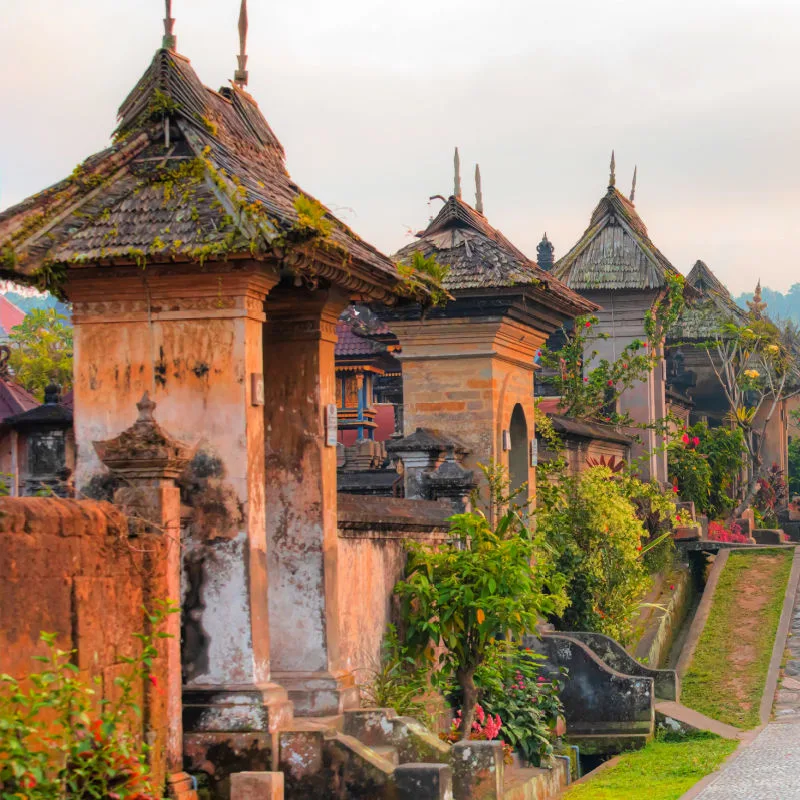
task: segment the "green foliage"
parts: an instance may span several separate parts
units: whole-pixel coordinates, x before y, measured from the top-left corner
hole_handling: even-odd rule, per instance
[[[470,732],[477,692],[473,678],[500,634],[516,637],[533,630],[540,615],[557,616],[564,609],[563,579],[553,570],[549,551],[542,536],[529,530],[518,512],[509,509],[499,520],[494,529],[479,511],[451,517],[451,538],[438,548],[411,542],[405,579],[397,584],[394,591],[400,596],[407,643],[413,656],[425,655],[443,679],[457,682],[463,692],[465,721],[464,731]]]
[[[327,217],[327,213],[322,205],[318,201],[301,194],[295,198],[294,206],[298,215],[297,230],[303,232],[324,238],[330,236],[332,229],[332,221]]]
[[[138,658],[123,658],[130,672],[115,679],[115,699],[97,699],[95,691],[78,677],[78,669],[72,660],[74,651],[62,651],[56,645],[56,634],[42,633],[41,638],[48,648],[48,655],[37,658],[43,670],[30,674],[23,683],[8,675],[0,675],[0,787],[3,799],[48,800],[88,800],[114,798],[121,800],[155,800],[156,796],[148,783],[147,748],[131,731],[136,729],[141,712],[135,701],[137,693],[147,680],[154,680],[149,673],[157,654],[156,639],[166,637],[166,633],[140,634],[141,652]],[[178,610],[160,602],[147,616],[153,630],[157,630],[169,614]]]
[[[13,329],[10,335],[11,354],[9,364],[16,380],[39,399],[43,401],[45,388],[53,379],[65,391],[71,388],[73,380],[73,335],[72,328],[65,324],[66,318],[53,309],[34,309],[27,315],[22,323]]]
[[[710,733],[700,732],[689,736],[661,735],[642,750],[622,754],[614,765],[604,770],[592,780],[567,789],[562,800],[678,800],[693,786],[704,777],[719,768],[728,756],[739,746],[739,742],[720,738]]]
[[[556,569],[566,577],[570,603],[559,623],[564,630],[586,630],[600,632],[624,642],[630,637],[633,618],[648,584],[648,575],[642,559],[647,534],[638,516],[634,496],[656,495],[656,491],[634,478],[615,478],[606,466],[587,469],[577,477],[563,476],[551,491],[547,505],[537,510],[537,531],[557,550]]]
[[[794,437],[789,441],[788,456],[789,465],[788,474],[788,482],[790,497],[800,493],[800,438]]]
[[[522,755],[528,763],[538,766],[553,753],[553,729],[563,709],[558,695],[563,688],[564,670],[558,678],[545,679],[542,675],[541,665],[544,659],[541,655],[506,641],[497,641],[487,652],[487,657],[476,672],[475,682],[479,690],[480,701],[487,714],[499,716],[502,722],[498,737]]]
[[[432,305],[444,305],[450,296],[442,286],[450,270],[449,265],[439,264],[434,254],[427,257],[417,250],[412,257],[411,263],[398,262],[396,266],[405,287],[406,293],[415,297],[424,291],[430,293]]]
[[[731,493],[733,478],[740,471],[745,453],[744,437],[741,428],[724,426],[710,429],[706,423],[701,422],[681,433],[668,445],[668,463],[669,475],[684,500],[693,501],[698,511],[712,518],[725,516],[732,510],[734,503]]]
[[[375,669],[369,671],[369,679],[364,683],[359,685],[363,706],[369,708],[393,708],[400,716],[411,716],[428,723],[430,722],[423,697],[430,691],[429,670],[426,662],[412,656],[408,647],[401,643],[395,625],[389,625],[381,649],[380,661]]]
[[[0,497],[9,496],[10,492],[11,483],[13,476],[8,473],[0,473]]]

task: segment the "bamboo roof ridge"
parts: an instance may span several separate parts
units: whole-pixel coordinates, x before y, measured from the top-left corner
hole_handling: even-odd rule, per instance
[[[468,291],[503,289],[514,287],[527,287],[556,301],[574,316],[592,311],[596,307],[533,262],[498,230],[489,224],[485,216],[471,207],[460,197],[452,195],[445,202],[444,206],[426,229],[417,233],[417,240],[405,246],[394,255],[398,261],[410,262],[415,252],[419,252],[426,257],[435,256],[438,262],[450,268],[442,283],[447,291],[455,295]]]
[[[285,166],[284,149],[251,96],[237,82],[216,92],[202,84],[187,58],[163,47],[120,107],[113,145],[83,162],[70,177],[0,213],[0,277],[37,284],[48,270],[93,265],[240,258],[278,260],[291,269],[290,256],[305,255],[305,269],[379,301],[390,302],[403,287],[395,263],[362,239],[293,182]]]
[[[578,291],[627,289],[640,290],[660,289],[666,286],[666,276],[678,272],[650,239],[647,230],[632,201],[618,191],[612,180],[605,195],[594,210],[588,227],[576,245],[556,263],[553,273],[570,288]]]

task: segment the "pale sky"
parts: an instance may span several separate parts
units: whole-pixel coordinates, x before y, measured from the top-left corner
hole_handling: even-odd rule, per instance
[[[365,239],[392,254],[439,209],[427,197],[452,192],[452,149],[460,146],[465,199],[474,202],[473,163],[481,164],[487,218],[531,257],[545,230],[561,256],[578,240],[607,184],[610,150],[616,148],[618,185],[627,193],[634,164],[639,164],[637,207],[658,247],[684,274],[702,257],[735,294],[752,288],[757,279],[780,291],[800,280],[794,236],[800,203],[800,4],[794,0],[548,0],[338,0],[250,0],[250,89],[286,149],[288,169],[302,188],[329,205]],[[68,175],[79,161],[107,145],[117,108],[147,66],[162,37],[163,0],[0,0],[0,210]],[[215,89],[227,82],[236,67],[238,0],[173,0],[179,51],[191,59],[201,80]]]

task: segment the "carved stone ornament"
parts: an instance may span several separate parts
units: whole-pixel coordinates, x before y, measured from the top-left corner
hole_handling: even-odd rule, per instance
[[[140,415],[132,426],[113,439],[93,443],[100,460],[113,472],[126,477],[143,479],[176,478],[180,475],[192,456],[194,448],[173,439],[162,429],[154,419],[153,412],[157,405],[148,397],[150,393],[146,392],[137,406]]]

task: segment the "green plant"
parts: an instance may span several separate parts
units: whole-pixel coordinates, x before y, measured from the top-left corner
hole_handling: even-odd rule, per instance
[[[536,510],[537,530],[557,550],[556,569],[566,577],[570,603],[560,620],[555,616],[552,620],[567,630],[587,630],[600,632],[624,642],[630,636],[632,620],[648,584],[648,576],[643,561],[645,530],[624,481],[615,479],[607,467],[594,467],[586,470],[577,477],[563,476],[549,494],[547,505]]]
[[[13,479],[12,475],[8,473],[0,473],[0,497],[6,496],[10,496],[11,487],[11,483]]]
[[[734,740],[723,739],[711,733],[700,732],[689,736],[667,735],[661,734],[642,750],[622,754],[614,765],[604,770],[594,779],[567,789],[563,796],[563,800],[678,800],[693,786],[706,775],[716,770],[740,744]]]
[[[120,658],[130,668],[128,673],[115,678],[114,699],[96,697],[95,691],[78,676],[78,668],[72,660],[74,652],[58,649],[55,634],[42,632],[41,639],[48,649],[48,656],[35,657],[44,666],[21,682],[9,675],[0,675],[0,794],[4,800],[29,800],[156,800],[148,781],[147,746],[134,732],[141,712],[135,698],[147,680],[156,686],[156,677],[150,673],[153,661],[158,655],[156,640],[168,636],[164,632],[136,634],[142,645],[138,657]],[[168,615],[177,610],[166,603],[159,603],[146,615],[152,630],[156,632]]]
[[[375,669],[369,671],[369,679],[359,686],[363,706],[370,708],[393,708],[400,716],[411,716],[421,720],[427,724],[431,721],[424,702],[424,696],[430,691],[429,670],[427,664],[411,655],[408,648],[400,642],[395,625],[390,624],[383,641],[379,663]]]
[[[72,386],[73,376],[73,329],[66,324],[66,318],[53,309],[33,309],[26,316],[23,322],[12,330],[10,336],[11,354],[9,360],[9,365],[16,381],[36,396],[38,400],[43,400],[45,387],[54,379],[65,391]]]
[[[553,753],[553,731],[563,710],[559,697],[566,671],[562,670],[557,678],[545,678],[542,674],[543,656],[506,641],[499,641],[488,651],[486,661],[476,670],[475,682],[478,687],[481,704],[487,713],[501,719],[502,725],[499,730],[499,737],[522,755],[528,763],[538,766]]]
[[[417,250],[413,255],[410,263],[398,262],[396,266],[404,285],[406,293],[412,295],[418,295],[421,290],[429,292],[433,305],[444,305],[450,296],[444,288],[443,284],[450,270],[450,266],[439,263],[434,255],[426,257]]]
[[[788,472],[788,484],[790,496],[800,494],[800,438],[795,436],[789,441],[788,456],[789,467]]]
[[[451,517],[451,535],[447,542],[437,547],[411,542],[405,579],[397,584],[394,591],[400,596],[407,643],[413,655],[425,654],[442,678],[456,682],[462,692],[465,736],[471,729],[478,692],[474,677],[501,633],[515,638],[533,629],[541,615],[556,616],[563,610],[566,600],[563,590],[563,578],[553,570],[549,550],[540,534],[531,532],[516,509],[508,509],[493,529],[480,511]]]

